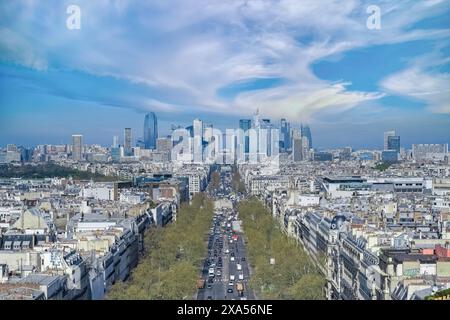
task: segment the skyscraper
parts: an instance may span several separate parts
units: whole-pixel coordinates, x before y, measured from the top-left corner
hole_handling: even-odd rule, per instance
[[[124,151],[126,156],[130,156],[132,152],[132,133],[131,128],[125,128],[124,133]]]
[[[388,144],[388,140],[390,136],[395,136],[396,134],[397,133],[393,130],[388,131],[384,132],[384,145],[383,150],[387,151],[388,150],[389,150]]]
[[[155,149],[156,147],[156,142],[158,138],[158,133],[157,118],[154,112],[149,112],[151,113],[146,114],[144,124],[144,145],[146,149]]]
[[[281,129],[280,141],[282,141],[282,146],[284,150],[290,149],[291,147],[291,124],[284,119],[281,119],[280,129]]]
[[[113,136],[113,143],[112,147],[114,148],[118,148],[119,144],[119,136]]]
[[[387,145],[387,150],[394,150],[398,153],[400,153],[400,136],[392,135],[394,136],[388,136]]]
[[[249,133],[248,131],[251,127],[251,120],[249,119],[240,119],[239,122],[239,128],[243,130],[244,132],[244,142],[243,140],[244,148],[244,153],[249,153]]]
[[[77,161],[81,161],[83,157],[83,137],[84,136],[76,134],[78,135],[72,135],[72,159]]]
[[[312,139],[311,131],[309,125],[303,125],[302,123],[301,128],[301,135],[302,137],[306,137],[308,139],[309,147],[309,148],[313,148]]]
[[[303,143],[301,135],[298,131],[297,129],[294,129],[292,137],[292,158],[295,162],[303,160]]]

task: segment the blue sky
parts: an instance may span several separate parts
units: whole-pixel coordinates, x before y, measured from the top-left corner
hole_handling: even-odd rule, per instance
[[[269,1],[157,0],[143,2],[119,0],[79,1],[55,1],[11,1],[0,4],[0,145],[11,143],[30,145],[41,143],[69,143],[71,134],[82,133],[87,143],[111,144],[113,134],[121,136],[124,127],[132,127],[136,138],[141,136],[145,112],[157,112],[161,134],[168,134],[171,123],[185,125],[197,117],[220,128],[236,127],[239,118],[248,117],[258,108],[263,116],[277,121],[284,116],[295,125],[305,122],[310,123],[316,147],[347,146],[381,148],[384,130],[396,128],[407,148],[412,143],[450,143],[450,1],[430,0],[426,1],[298,0]],[[69,4],[79,5],[81,12],[81,30],[66,29],[66,9]],[[366,27],[368,5],[378,5],[381,11],[381,30],[371,30]]]

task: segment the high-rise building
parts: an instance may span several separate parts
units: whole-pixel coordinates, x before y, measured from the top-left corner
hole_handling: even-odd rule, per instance
[[[399,155],[399,153],[395,150],[383,150],[381,156],[381,160],[384,162],[390,163],[394,163],[398,161]]]
[[[301,135],[302,137],[306,137],[308,140],[309,148],[313,148],[312,138],[311,131],[309,125],[303,125],[302,123],[301,128]]]
[[[132,133],[131,128],[125,128],[124,133],[124,151],[126,156],[130,156],[132,153]]]
[[[390,136],[395,136],[396,134],[397,133],[393,130],[389,131],[384,132],[384,145],[383,150],[389,150],[388,144],[388,140]]]
[[[72,135],[72,159],[77,161],[81,161],[83,157],[83,136],[81,135],[75,134],[77,135]]]
[[[194,136],[193,141],[193,150],[194,162],[197,163],[201,163],[203,160],[203,124],[202,120],[198,119],[193,120],[193,132]]]
[[[111,150],[111,158],[113,162],[119,162],[121,158],[123,147],[120,147],[116,146],[118,147],[113,147]]]
[[[119,136],[113,136],[113,142],[112,147],[114,148],[118,148],[119,146]]]
[[[394,136],[389,135],[387,138],[387,150],[394,150],[398,153],[400,153],[400,136],[392,135]]]
[[[286,121],[287,120],[283,118],[282,120],[281,118],[280,129],[280,136],[281,146],[283,150],[287,150],[291,148],[290,129],[290,123]]]
[[[248,130],[251,128],[251,124],[252,124],[250,119],[240,119],[239,122],[239,128],[243,130],[244,132],[243,142],[244,146],[244,153],[249,153],[250,146],[249,145],[250,141],[249,140],[249,134]]]
[[[302,139],[301,134],[297,129],[294,129],[292,135],[292,158],[295,162],[303,160],[303,143]]]
[[[144,144],[146,149],[155,149],[156,147],[156,142],[158,138],[158,133],[157,118],[154,112],[149,112],[151,113],[146,114],[144,124]]]

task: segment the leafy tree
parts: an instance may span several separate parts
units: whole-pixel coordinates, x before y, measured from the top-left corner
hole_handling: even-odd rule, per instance
[[[108,294],[108,299],[177,299],[192,298],[196,291],[196,280],[204,258],[207,252],[207,244],[204,237],[209,228],[213,213],[213,202],[202,194],[198,194],[193,199],[190,205],[184,203],[180,208],[176,223],[171,224],[163,228],[153,227],[146,232],[144,240],[145,250],[144,258],[132,272],[130,280],[125,283],[116,283]]]

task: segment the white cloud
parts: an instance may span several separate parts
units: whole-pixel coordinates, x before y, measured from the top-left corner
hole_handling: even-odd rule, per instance
[[[421,101],[426,103],[430,111],[437,113],[450,113],[450,74],[446,73],[429,72],[416,66],[414,66],[390,76],[383,80],[381,84],[384,89],[393,94],[404,96]]]
[[[99,1],[78,1],[82,11],[82,29],[73,33],[65,28],[65,7],[69,2],[62,2],[57,5],[44,2],[18,1],[2,8],[1,15],[12,19],[16,16],[21,17],[11,25],[12,32],[0,38],[0,46],[9,50],[7,56],[27,66],[38,68],[57,62],[58,67],[84,71],[97,75],[106,75],[146,85],[151,89],[152,94],[141,96],[142,105],[172,112],[177,108],[184,109],[188,106],[200,111],[243,114],[254,111],[258,107],[274,117],[303,114],[311,115],[320,110],[344,110],[384,96],[376,92],[357,92],[349,90],[345,83],[332,83],[319,79],[311,70],[311,65],[321,59],[353,49],[383,43],[392,43],[432,37],[436,39],[449,37],[449,30],[406,30],[416,22],[437,14],[443,7],[448,9],[448,2],[378,2],[382,8],[382,30],[375,32],[366,29],[366,6],[375,1],[342,1],[290,0],[272,1],[266,0],[213,2],[205,0],[159,0],[136,3],[103,0]],[[280,87],[238,94],[233,101],[224,101],[216,94],[219,89],[240,80],[273,77],[287,79]],[[386,82],[390,92],[407,92],[395,77]],[[447,107],[435,102],[432,110],[442,112]],[[439,88],[449,79],[434,79]],[[407,72],[403,77],[416,75]],[[6,58],[3,52],[0,58]]]

